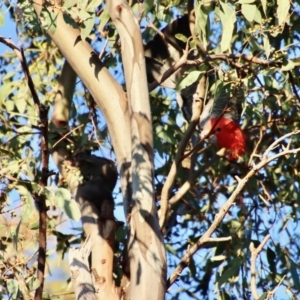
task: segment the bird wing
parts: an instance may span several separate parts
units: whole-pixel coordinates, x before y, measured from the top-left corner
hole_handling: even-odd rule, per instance
[[[239,124],[242,108],[242,98],[241,91],[238,92],[235,88],[233,91],[230,87],[230,84],[224,84],[223,82],[219,81],[217,86],[213,85],[211,89],[212,92],[211,95],[206,102],[202,113],[200,117],[200,128],[204,128],[206,123],[213,118],[217,118],[221,116],[227,119],[232,120]]]

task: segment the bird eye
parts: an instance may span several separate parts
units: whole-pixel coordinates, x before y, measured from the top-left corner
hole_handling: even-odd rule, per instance
[[[221,130],[221,128],[219,126],[217,129],[216,127],[216,132],[220,132]]]

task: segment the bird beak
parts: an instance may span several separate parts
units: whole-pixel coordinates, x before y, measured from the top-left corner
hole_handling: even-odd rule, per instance
[[[208,137],[207,138],[207,134],[210,132],[203,130],[200,135],[200,138],[201,140],[205,138],[205,141],[212,144],[216,144],[217,143],[217,139],[215,135],[213,134],[212,134]]]
[[[215,135],[214,134],[212,135],[207,139],[208,143],[215,144],[217,143],[217,139]]]

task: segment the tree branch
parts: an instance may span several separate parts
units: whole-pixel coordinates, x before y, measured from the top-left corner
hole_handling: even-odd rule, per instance
[[[170,287],[177,279],[188,264],[190,260],[190,257],[194,255],[208,240],[215,231],[233,204],[238,195],[240,194],[249,179],[255,175],[257,171],[261,169],[269,163],[274,160],[281,156],[284,156],[290,154],[296,154],[300,152],[300,148],[290,149],[290,144],[280,152],[268,158],[267,155],[272,149],[280,144],[280,142],[292,136],[300,133],[300,130],[296,130],[283,136],[270,145],[263,155],[261,161],[250,170],[243,179],[237,178],[238,183],[236,188],[232,194],[222,207],[221,206],[220,211],[215,217],[215,219],[209,228],[201,238],[191,247],[189,249],[182,258],[180,262],[168,280],[167,287]]]
[[[78,249],[71,248],[69,251],[69,259],[71,278],[74,287],[76,298],[78,300],[83,299],[96,300],[96,292],[94,287],[89,269],[89,264],[88,259],[93,247],[92,240],[89,235],[86,240],[82,246]],[[92,233],[94,234],[98,234],[98,229]]]
[[[51,120],[56,127],[59,128],[67,127],[68,125],[69,119],[72,100],[75,88],[77,75],[74,71],[66,59],[61,72],[61,75],[58,80],[59,84],[57,92],[55,98],[53,112]]]
[[[179,60],[161,75],[155,80],[151,83],[150,83],[148,87],[149,91],[150,92],[160,85],[179,69],[186,64],[188,55],[188,51],[184,50],[183,54]]]
[[[144,53],[141,35],[139,25],[126,1],[120,0],[111,0],[106,2],[111,18],[115,25],[119,33],[121,41],[121,48],[125,77],[130,115],[131,137],[132,177],[132,208],[131,215],[129,219],[130,229],[130,235],[128,248],[130,260],[130,294],[127,298],[134,299],[149,299],[150,295],[154,299],[164,299],[165,295],[166,271],[165,251],[161,234],[159,228],[154,197],[153,143],[152,130],[152,123],[147,82]]]
[[[173,185],[178,169],[183,158],[184,152],[189,141],[196,127],[199,123],[200,114],[201,114],[203,106],[203,102],[205,95],[205,90],[206,78],[204,75],[200,80],[197,90],[197,94],[194,95],[193,104],[193,114],[187,130],[184,134],[183,138],[178,146],[178,150],[175,157],[168,175],[163,187],[161,195],[160,223],[161,230],[162,231],[168,217],[168,209],[169,203],[168,203],[170,191]]]
[[[203,58],[202,58],[195,60],[188,60],[187,63],[189,65],[198,65],[212,61],[219,60],[225,61],[228,62],[228,60],[241,60],[260,65],[270,67],[278,67],[278,68],[282,66],[282,63],[280,62],[265,60],[260,59],[256,57],[244,54],[217,54],[213,55],[208,55]]]
[[[268,234],[263,240],[257,248],[255,248],[253,242],[251,242],[249,248],[251,252],[251,286],[252,294],[255,300],[259,299],[259,297],[256,286],[256,261],[257,257],[260,253],[267,242],[270,238],[270,234]]]
[[[41,103],[37,94],[35,88],[33,81],[31,77],[24,53],[22,48],[20,49],[16,46],[12,40],[0,36],[0,42],[4,43],[14,51],[21,64],[28,86],[32,95],[33,101],[38,108],[39,116],[39,124],[38,124],[41,134],[41,141],[42,163],[42,172],[40,182],[40,186],[43,188],[47,186],[47,182],[49,175],[49,171],[48,167],[49,161],[48,136],[48,112],[49,108],[45,106]],[[46,197],[44,193],[39,193],[41,194],[36,194],[36,199],[38,200],[39,214],[39,250],[37,259],[38,263],[37,279],[39,280],[40,284],[36,291],[35,295],[35,299],[39,300],[42,299],[42,296],[44,284],[44,277],[46,260],[47,234],[46,236],[47,222],[47,216]]]
[[[297,90],[294,79],[293,75],[291,71],[288,71],[289,77],[290,82],[292,86],[292,89],[298,101],[300,102],[300,98],[298,93]]]
[[[52,14],[55,14],[56,28],[55,33],[48,31],[48,34],[67,60],[70,65],[91,93],[95,101],[102,111],[107,123],[108,128],[118,163],[119,171],[121,179],[122,192],[124,201],[124,208],[126,212],[128,208],[128,201],[131,197],[131,189],[130,185],[131,179],[130,171],[131,157],[129,114],[126,96],[122,88],[112,76],[100,60],[89,44],[81,39],[79,30],[74,28],[65,22],[63,14],[56,6],[51,6]],[[39,18],[44,4],[44,0],[35,0],[32,4]]]

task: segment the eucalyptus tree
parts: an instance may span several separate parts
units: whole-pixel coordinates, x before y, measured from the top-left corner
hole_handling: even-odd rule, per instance
[[[9,34],[0,37],[1,47],[0,67],[1,75],[1,131],[1,296],[16,299],[81,299],[191,299],[298,299],[300,290],[298,226],[299,210],[299,66],[299,1],[270,0],[209,1],[132,1],[128,3],[122,0],[60,1],[24,0],[16,4],[5,1],[0,14],[0,21]],[[237,161],[228,160],[224,150],[209,142],[209,135],[200,140],[199,117],[208,99],[218,99],[219,87],[226,87],[229,96],[242,98],[241,126],[247,138],[246,154]],[[50,284],[47,274],[54,271],[67,253],[72,285],[62,280],[57,284]],[[82,228],[69,231],[60,225],[63,219],[81,220]],[[115,212],[115,203],[122,200],[125,224]],[[11,38],[12,27],[17,36]],[[61,274],[66,270],[60,265]]]

